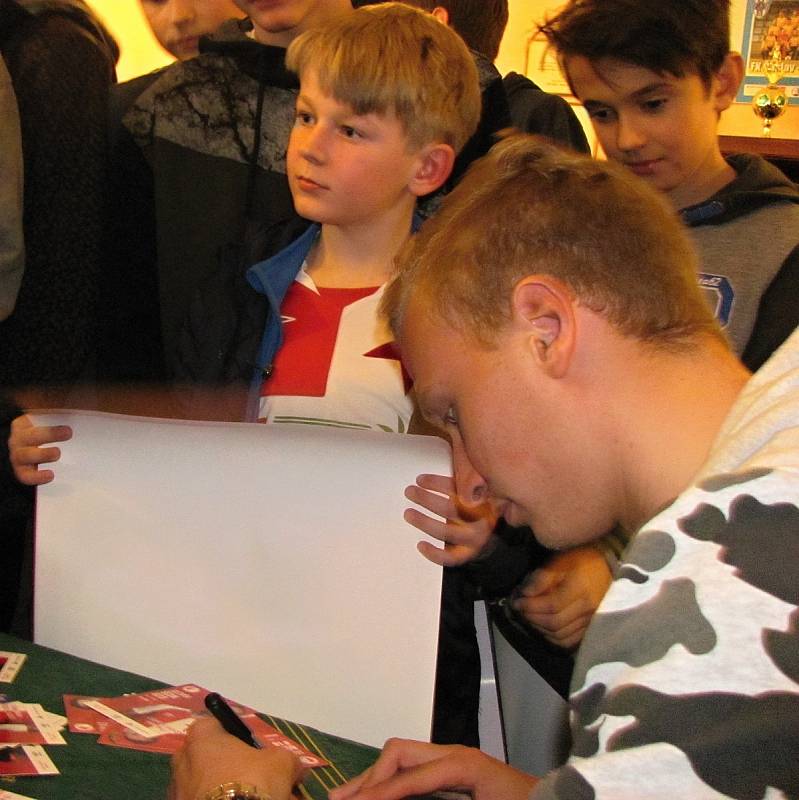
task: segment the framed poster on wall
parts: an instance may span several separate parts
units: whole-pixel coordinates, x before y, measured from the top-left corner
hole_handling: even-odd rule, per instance
[[[769,83],[768,74],[773,72],[782,76],[778,83],[783,88],[789,105],[799,105],[799,0],[747,0],[743,40],[741,50],[745,63],[745,74],[736,101],[750,104],[754,95]]]
[[[535,33],[528,39],[526,52],[524,73],[544,91],[549,93],[561,95],[571,102],[576,102],[566,81],[560,69],[554,50],[548,47],[548,42],[542,33]]]

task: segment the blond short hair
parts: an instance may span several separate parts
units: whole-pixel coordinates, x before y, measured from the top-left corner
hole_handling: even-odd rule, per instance
[[[430,313],[489,347],[511,318],[511,298],[514,285],[528,274],[547,274],[565,283],[583,305],[604,316],[621,334],[675,349],[698,340],[700,333],[723,337],[698,284],[696,254],[673,208],[657,193],[623,167],[565,151],[532,136],[517,134],[503,139],[485,157],[474,163],[458,186],[445,199],[439,211],[403,249],[397,259],[397,274],[385,293],[383,308],[397,334],[411,295],[423,303]]]
[[[308,68],[315,72],[322,90],[352,107],[357,114],[395,114],[403,127],[412,148],[417,149],[431,143],[449,144],[457,154],[476,129],[480,117],[481,101],[478,73],[472,56],[458,35],[428,13],[396,1],[357,9],[303,33],[288,48],[286,62],[288,68],[301,76]]]

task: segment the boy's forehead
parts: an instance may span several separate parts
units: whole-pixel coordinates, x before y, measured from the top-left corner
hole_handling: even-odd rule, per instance
[[[324,85],[320,80],[320,75],[317,67],[309,63],[301,72],[298,77],[300,86],[299,93],[300,98],[311,99],[322,99],[340,106],[345,110],[353,112],[352,104],[336,96],[332,87]]]
[[[319,70],[310,64],[301,71],[299,78],[299,97],[308,100],[322,101],[338,106],[338,112],[371,120],[373,124],[380,126],[397,126],[404,136],[405,130],[394,108],[390,107],[379,111],[375,110],[361,111],[356,108],[353,102],[336,94],[334,86],[326,86],[324,79],[320,82]],[[357,87],[353,87],[356,92]]]
[[[699,80],[697,75],[676,76],[670,73],[660,73],[646,67],[614,58],[605,57],[597,60],[591,60],[584,56],[576,55],[566,58],[564,63],[571,85],[580,100],[585,100],[588,93],[606,91],[625,96],[642,93],[666,86],[672,86],[691,79]]]

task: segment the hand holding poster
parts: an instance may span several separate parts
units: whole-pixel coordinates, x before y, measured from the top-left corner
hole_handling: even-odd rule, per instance
[[[450,450],[442,439],[296,425],[252,425],[244,423],[194,423],[81,412],[57,412],[36,422],[71,424],[74,438],[64,443],[54,482],[38,489],[34,634],[38,643],[175,684],[197,681],[262,711],[377,746],[392,734],[424,739],[429,736],[438,629],[441,571],[415,551],[419,532],[404,521],[404,488],[424,472],[450,474]]]

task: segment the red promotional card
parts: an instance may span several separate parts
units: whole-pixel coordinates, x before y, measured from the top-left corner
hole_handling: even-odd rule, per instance
[[[64,703],[68,718],[70,731],[100,734],[100,744],[152,752],[173,754],[183,745],[186,730],[195,719],[209,715],[204,703],[208,690],[193,684],[187,684],[149,692],[125,695],[113,698],[104,698],[64,695]],[[284,748],[297,755],[305,767],[326,766],[327,762],[264,722],[252,708],[228,701],[261,744]]]
[[[109,719],[86,705],[87,701],[103,700],[108,699],[89,696],[64,694],[63,700],[69,731],[75,733],[101,734],[111,723]]]
[[[144,738],[173,733],[183,734],[193,720],[208,713],[205,707],[204,698],[208,694],[207,690],[193,684],[187,684],[154,691],[127,695],[111,698],[87,699],[84,705]],[[256,715],[252,709],[236,705],[235,710],[244,718]]]
[[[42,747],[18,744],[13,745],[0,747],[0,776],[45,775],[53,775],[60,773]]]
[[[205,713],[204,698],[208,691],[192,684],[188,684],[149,692],[125,695],[113,698],[76,695],[63,695],[70,732],[101,734],[113,725],[123,726],[138,733],[141,738],[149,738],[166,733],[182,733],[193,719]],[[255,713],[250,709],[242,709],[249,714]]]
[[[42,706],[37,704],[11,703],[0,704],[0,744],[16,743],[23,744],[62,744],[66,743],[57,728],[53,726]]]
[[[297,756],[303,766],[312,768],[326,766],[330,763],[270,726],[257,717],[257,724],[253,724],[252,720],[247,720],[248,726],[261,744],[278,747],[287,750]]]
[[[5,682],[9,683],[13,681],[21,668],[26,658],[26,654],[4,651],[0,651],[0,682]]]
[[[164,734],[144,737],[135,731],[115,723],[109,720],[109,724],[97,740],[99,744],[148,752],[173,754],[179,750],[185,740],[185,734]]]
[[[112,722],[104,731],[98,740],[99,744],[151,752],[173,754],[179,750],[185,740],[185,733],[167,733],[160,735],[145,737],[133,730]],[[312,768],[325,766],[329,763],[281,733],[257,716],[245,716],[244,720],[255,737],[262,745],[279,747],[295,754],[300,760],[303,766]],[[195,720],[191,719],[189,725]]]

